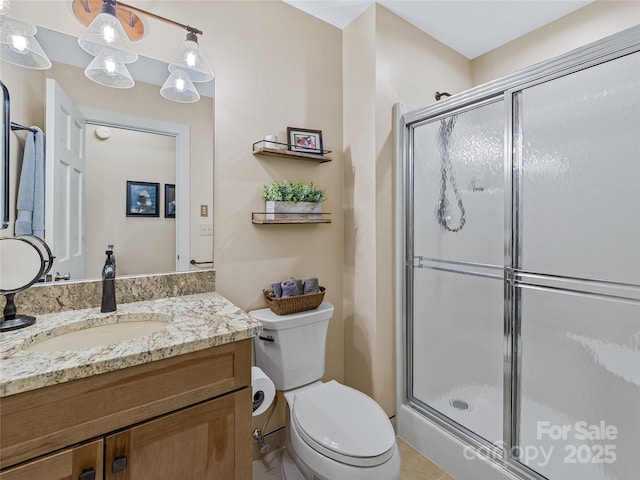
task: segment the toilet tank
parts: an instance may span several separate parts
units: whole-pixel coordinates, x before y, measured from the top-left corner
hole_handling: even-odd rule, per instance
[[[268,308],[249,312],[254,318],[262,323],[263,327],[262,333],[254,338],[256,358],[256,365],[262,369],[272,380],[277,390],[288,390],[308,384],[318,380],[323,376],[325,368],[325,357],[326,337],[329,321],[333,314],[334,308],[330,302],[323,302],[317,309],[288,315],[278,316]]]

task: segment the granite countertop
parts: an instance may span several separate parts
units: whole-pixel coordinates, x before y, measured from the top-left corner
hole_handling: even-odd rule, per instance
[[[19,330],[0,333],[0,397],[7,396],[167,358],[249,338],[258,334],[262,327],[258,321],[217,293],[207,293],[122,304],[118,305],[117,312],[102,313],[96,308],[39,315],[35,325]],[[142,337],[76,351],[38,352],[24,351],[25,348],[54,336],[98,325],[131,321],[131,313],[140,314],[145,318],[166,321],[167,327]]]

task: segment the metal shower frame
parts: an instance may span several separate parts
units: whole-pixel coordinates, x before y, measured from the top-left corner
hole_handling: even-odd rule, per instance
[[[620,57],[640,51],[640,25],[628,29],[555,58],[538,64],[440,101],[428,107],[408,111],[404,106],[396,105],[396,273],[397,277],[396,294],[397,334],[396,343],[399,390],[398,407],[404,404],[414,409],[457,439],[480,452],[495,465],[507,472],[528,480],[547,480],[542,476],[511,457],[512,447],[519,445],[518,424],[520,404],[520,317],[517,286],[540,286],[540,279],[517,269],[521,245],[517,230],[519,219],[518,193],[521,185],[519,148],[515,148],[519,138],[517,121],[519,105],[518,98],[522,90]],[[456,423],[444,415],[411,396],[413,371],[412,359],[413,329],[413,268],[421,266],[422,258],[413,256],[413,134],[416,126],[498,101],[504,101],[504,179],[505,183],[504,254],[504,270],[502,274],[504,289],[504,367],[503,432],[504,452],[480,436]],[[486,272],[485,266],[466,263],[467,267]]]

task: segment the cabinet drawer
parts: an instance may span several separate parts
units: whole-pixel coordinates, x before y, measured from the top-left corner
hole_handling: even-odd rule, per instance
[[[61,480],[78,479],[83,472],[92,469],[95,475],[95,480],[103,480],[103,440],[101,439],[45,457],[0,473],[0,480]]]
[[[0,399],[0,469],[55,450],[218,396],[250,384],[251,340],[248,339],[212,348],[36,390]]]

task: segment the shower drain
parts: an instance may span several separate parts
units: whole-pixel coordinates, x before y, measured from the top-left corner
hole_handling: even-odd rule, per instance
[[[459,399],[454,399],[449,402],[452,407],[458,410],[464,411],[470,409],[470,407],[469,403],[463,400]]]

